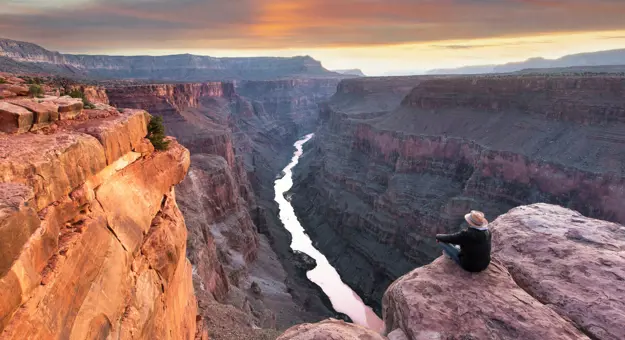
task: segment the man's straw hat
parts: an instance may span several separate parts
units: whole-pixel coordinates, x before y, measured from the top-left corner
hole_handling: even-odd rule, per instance
[[[484,213],[482,212],[473,210],[469,213],[465,215],[465,219],[471,226],[478,227],[484,227],[488,224],[488,220],[484,217]]]

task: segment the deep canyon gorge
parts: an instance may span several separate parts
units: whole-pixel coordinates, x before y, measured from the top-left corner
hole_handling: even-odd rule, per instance
[[[43,98],[29,98],[27,80],[8,73],[0,73],[0,113],[1,239],[4,245],[0,274],[0,326],[2,339],[375,339],[624,339],[625,292],[622,287],[625,271],[625,77],[604,75],[570,76],[422,76],[343,79],[319,69],[305,76],[279,73],[278,79],[263,79],[279,60],[269,60],[255,80],[226,77],[214,81],[176,82],[122,80],[88,83],[43,75]],[[441,256],[433,235],[460,230],[464,214],[473,208],[486,212],[493,231],[493,264],[482,275],[465,273]],[[79,69],[92,67],[68,55],[46,54],[23,44],[12,56],[22,63],[44,63],[46,71],[68,62]],[[155,150],[147,138],[151,117],[161,116],[171,145],[167,150]],[[86,100],[67,97],[68,90],[80,90]],[[176,69],[161,73],[164,78],[181,70]],[[382,322],[365,306],[371,306]]]
[[[623,223],[625,219],[622,203],[625,196],[624,160],[625,156],[625,89],[622,77],[503,77],[463,77],[442,79],[406,78],[353,79],[341,82],[336,93],[321,112],[321,126],[296,171],[292,202],[304,225],[347,282],[369,303],[380,308],[381,298],[390,283],[413,268],[430,262],[441,254],[432,238],[435,234],[457,230],[467,210],[482,210],[492,219],[516,206],[541,202],[557,204],[579,211],[588,216]]]

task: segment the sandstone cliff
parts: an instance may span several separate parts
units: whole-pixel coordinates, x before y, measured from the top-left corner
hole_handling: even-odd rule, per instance
[[[192,268],[185,255],[187,230],[181,213],[177,206],[173,187],[185,177],[190,163],[190,153],[173,139],[167,151],[155,151],[146,137],[149,114],[142,110],[125,110],[121,112],[105,104],[98,104],[96,109],[84,110],[81,99],[47,96],[39,99],[16,97],[0,101],[3,134],[0,138],[0,195],[1,217],[0,236],[2,243],[0,273],[0,321],[1,339],[194,339],[196,331],[197,305],[192,286]]]
[[[333,94],[337,80],[285,80],[231,83],[165,84],[109,87],[106,92],[112,104],[118,107],[143,107],[164,118],[165,128],[192,152],[192,163],[189,175],[178,187],[178,199],[189,229],[188,256],[195,268],[194,283],[198,296],[200,308],[216,338],[227,333],[233,338],[254,336],[253,328],[281,328],[331,315],[315,287],[297,270],[297,257],[289,251],[290,236],[278,221],[272,185],[275,176],[286,163],[290,155],[292,142],[302,133],[310,130],[316,119],[318,103]]]
[[[481,209],[490,217],[497,216],[515,206],[537,202],[549,202],[578,210],[585,215],[625,223],[622,206],[625,183],[625,133],[625,77],[468,77],[464,78],[407,78],[395,80],[391,78],[344,80],[322,115],[322,125],[296,171],[293,203],[304,225],[349,284],[371,303],[376,303],[390,282],[414,267],[430,262],[439,252],[433,241],[435,233],[455,231],[463,220],[462,216],[468,209]]]
[[[0,38],[0,71],[59,74],[67,76],[106,79],[139,79],[155,81],[197,81],[220,80],[265,80],[291,78],[325,77],[330,78],[343,78],[343,75],[325,69],[320,62],[309,56],[300,56],[288,58],[268,57],[242,58],[219,58],[187,54],[160,56],[118,56],[96,55],[75,55],[49,51],[36,44]]]
[[[481,273],[467,273],[449,259],[442,257],[401,277],[388,288],[383,298],[383,312],[387,336],[368,334],[358,327],[334,321],[293,327],[278,339],[314,339],[319,338],[338,339],[381,339],[402,340],[441,339],[587,339],[615,340],[625,338],[625,292],[622,288],[625,264],[623,253],[625,246],[625,226],[604,221],[587,218],[576,212],[553,205],[538,204],[516,208],[501,216],[490,225],[493,236],[493,260],[489,268]]]

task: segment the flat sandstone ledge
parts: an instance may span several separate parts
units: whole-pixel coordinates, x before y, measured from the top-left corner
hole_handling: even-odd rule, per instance
[[[33,188],[37,211],[62,198],[109,165],[130,152],[137,151],[143,154],[148,154],[153,150],[145,138],[147,131],[148,113],[142,110],[130,110],[107,118],[89,120],[68,125],[61,130],[50,134],[37,134],[31,133],[0,136],[0,182],[20,183]]]

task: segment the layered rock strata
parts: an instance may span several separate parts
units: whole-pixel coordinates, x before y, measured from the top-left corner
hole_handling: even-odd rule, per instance
[[[383,299],[383,313],[387,336],[381,338],[393,340],[447,339],[589,339],[614,340],[623,338],[625,331],[625,307],[623,303],[625,294],[621,284],[624,273],[625,226],[585,217],[577,212],[553,205],[537,204],[516,208],[496,219],[490,226],[493,236],[493,260],[489,268],[480,273],[467,273],[448,258],[442,257],[399,278],[387,290]],[[309,339],[316,334],[326,333],[325,338],[340,339],[353,339],[354,326],[330,321],[317,324],[302,325],[288,329],[280,339]]]
[[[1,212],[3,216],[0,231],[3,243],[0,277],[0,326],[2,339],[98,339],[113,338],[136,339],[194,339],[196,331],[197,304],[193,292],[191,266],[186,257],[186,230],[184,220],[176,204],[173,187],[186,176],[190,161],[189,151],[173,140],[168,150],[156,152],[145,138],[149,114],[143,110],[82,110],[82,103],[76,118],[59,115],[59,119],[36,133],[0,136]],[[38,99],[25,99],[33,102],[22,106],[37,114]],[[57,103],[66,99],[44,98],[48,102]]]
[[[539,202],[548,202],[579,210],[585,215],[625,223],[621,206],[625,184],[625,139],[624,106],[625,80],[621,77],[468,77],[464,78],[390,78],[345,80],[339,85],[337,93],[321,114],[322,126],[295,170],[293,204],[305,227],[349,284],[369,302],[375,304],[391,281],[417,266],[428,263],[440,253],[433,240],[435,233],[456,231],[469,209],[484,210],[490,219],[518,205]]]

